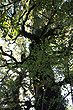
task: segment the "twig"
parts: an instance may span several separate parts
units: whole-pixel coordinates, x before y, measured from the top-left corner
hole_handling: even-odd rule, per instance
[[[27,22],[28,16],[33,8],[37,5],[35,3],[29,10],[27,14],[26,13],[26,17],[24,21],[23,20],[23,25],[25,25],[26,20]]]
[[[4,55],[10,57],[12,59],[17,63],[18,63],[16,59],[11,55],[8,54],[3,51],[2,47],[0,47],[1,52],[2,50],[2,55]]]
[[[47,88],[46,86],[46,89],[43,94],[42,104],[42,108],[40,109],[43,110],[44,108],[44,99]]]

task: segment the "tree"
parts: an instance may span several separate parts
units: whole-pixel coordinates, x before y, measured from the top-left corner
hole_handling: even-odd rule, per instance
[[[72,85],[73,80],[72,69],[72,39],[73,41],[72,34],[72,1],[70,0],[65,1],[59,0],[60,1],[48,0],[18,0],[7,0],[5,1],[1,1],[0,7],[1,15],[0,26],[1,24],[1,39],[5,42],[5,46],[1,45],[0,48],[0,54],[1,62],[0,66],[1,68],[0,70],[1,74],[0,93],[1,91],[0,98],[0,108],[3,109],[6,107],[5,109],[17,110],[21,110],[22,106],[26,109],[24,110],[28,110],[32,107],[33,107],[37,110],[65,110],[67,105],[66,104],[65,100],[67,96],[73,92],[72,89],[73,83]],[[69,92],[63,97],[61,94],[61,87],[64,86],[67,90],[66,85],[69,84],[71,88]],[[23,98],[21,101],[20,94],[20,89],[22,88],[24,95],[23,93]],[[32,101],[33,97],[36,98],[34,102]],[[29,93],[31,93],[32,97],[30,97]],[[24,100],[27,98],[28,96],[28,100]],[[26,50],[29,48],[29,51]],[[29,45],[29,47],[26,46]]]

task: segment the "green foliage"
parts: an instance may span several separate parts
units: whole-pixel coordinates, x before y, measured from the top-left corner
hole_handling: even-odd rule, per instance
[[[68,1],[60,0],[8,0],[4,0],[0,5],[1,15],[0,24],[1,30],[0,32],[1,38],[0,40],[5,43],[4,44],[0,43],[0,60],[1,58],[0,67],[1,67],[0,72],[1,73],[0,78],[0,109],[2,109],[6,107],[5,109],[17,110],[21,110],[23,105],[23,107],[27,106],[27,110],[28,110],[32,107],[33,107],[37,110],[66,110],[67,108],[66,101],[64,100],[68,97],[66,96],[62,96],[61,93],[61,87],[67,85],[65,84],[70,84],[70,88],[71,87],[73,86],[72,81],[73,83],[72,66],[72,58],[73,60],[72,51],[73,42],[72,31],[72,0],[66,0]],[[68,96],[71,92],[72,95],[72,91],[67,89]],[[35,101],[33,101],[33,96],[35,99]],[[21,56],[24,55],[23,57]]]

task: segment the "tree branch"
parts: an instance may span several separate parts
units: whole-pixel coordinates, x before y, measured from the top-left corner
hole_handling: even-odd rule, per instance
[[[60,81],[56,84],[59,85],[61,88],[61,86],[66,84],[70,84],[70,82],[68,78],[66,78],[62,81]]]
[[[18,21],[19,20],[20,22],[20,20],[24,15],[27,11],[28,10],[24,11],[23,15],[19,17]]]
[[[42,32],[41,36],[43,36],[43,33],[45,36],[45,33],[49,24],[50,24],[52,18],[55,14],[57,11],[56,7],[55,6],[55,10],[51,16],[47,24],[47,26],[46,24]]]
[[[27,14],[26,13],[26,17],[24,21],[23,20],[22,31],[24,31],[24,27],[26,20],[27,22],[28,16],[30,13],[32,9],[35,9],[33,8],[37,5],[35,3],[29,10]]]
[[[1,52],[2,50],[2,55],[10,57],[12,59],[17,63],[18,63],[16,59],[11,55],[8,54],[3,51],[2,47],[0,47]]]
[[[14,3],[10,2],[7,4],[6,5],[1,3],[2,7],[1,5],[0,8],[2,8],[10,5],[17,2],[17,0],[16,1],[12,2]]]
[[[65,98],[72,92],[68,92],[68,94],[64,97],[62,101],[66,99]]]

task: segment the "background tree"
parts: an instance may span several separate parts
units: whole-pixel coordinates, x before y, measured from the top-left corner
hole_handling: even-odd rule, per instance
[[[8,0],[4,1],[2,0],[0,6],[1,17],[0,24],[1,28],[0,33],[2,41],[4,41],[4,45],[2,44],[1,43],[0,50],[0,56],[1,60],[0,67],[1,67],[0,71],[1,75],[0,86],[0,108],[3,109],[6,107],[5,109],[20,110],[22,109],[22,105],[25,110],[29,110],[32,106],[33,107],[37,110],[57,110],[55,109],[61,110],[65,110],[67,106],[65,102],[66,97],[70,94],[72,95],[73,78],[72,69],[72,39],[73,41],[72,34],[72,5],[73,5],[71,0],[64,1],[60,0],[59,1],[49,0],[18,0]],[[61,89],[63,85],[67,91],[67,95],[66,93],[64,97],[61,95]],[[20,89],[24,90],[23,91],[23,97],[21,100],[20,95]],[[69,84],[71,89],[69,91],[67,87],[66,88],[67,84]],[[35,99],[34,103],[33,101],[33,96]],[[28,98],[28,100],[25,99]],[[28,50],[29,47],[29,52]],[[31,95],[28,94],[30,93]],[[24,107],[26,106],[27,108]]]

